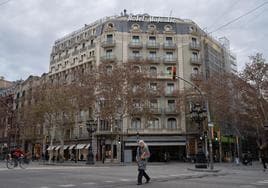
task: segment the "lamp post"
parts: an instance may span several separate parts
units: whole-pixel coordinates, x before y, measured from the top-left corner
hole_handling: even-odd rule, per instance
[[[205,108],[202,108],[200,104],[194,104],[193,106],[191,105],[190,113],[191,115],[191,120],[198,124],[198,136],[199,136],[197,144],[198,150],[197,154],[196,155],[196,163],[195,167],[198,168],[207,168],[207,165],[206,156],[203,150],[203,142],[202,144],[203,136],[203,122],[207,117],[207,112]]]
[[[88,153],[87,160],[86,164],[94,164],[94,155],[92,150],[92,146],[93,134],[96,130],[96,126],[97,124],[95,120],[91,119],[86,122],[86,123],[88,134],[89,132],[90,145],[88,149]]]

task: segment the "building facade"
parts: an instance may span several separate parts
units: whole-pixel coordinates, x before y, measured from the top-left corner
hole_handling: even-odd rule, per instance
[[[187,105],[177,108],[177,93],[191,86],[181,79],[172,79],[172,70],[176,66],[176,75],[189,81],[196,83],[208,77],[214,73],[231,70],[229,51],[223,44],[209,36],[192,21],[169,17],[151,16],[147,14],[135,15],[125,13],[120,16],[112,16],[101,19],[55,41],[50,57],[49,73],[40,77],[30,77],[16,88],[14,95],[14,111],[18,112],[31,103],[31,92],[34,87],[44,81],[51,83],[65,84],[71,83],[75,78],[75,71],[80,70],[92,70],[96,67],[103,65],[111,67],[130,63],[140,65],[144,63],[148,64],[148,71],[151,79],[149,84],[151,90],[156,90],[161,87],[162,92],[150,101],[153,117],[147,120],[138,114],[129,114],[118,122],[118,130],[107,129],[107,123],[96,114],[92,115],[86,110],[81,110],[76,116],[74,128],[67,131],[64,144],[64,158],[68,159],[75,154],[75,159],[86,159],[90,145],[86,122],[93,117],[97,126],[92,145],[93,151],[97,161],[106,158],[106,162],[112,160],[129,162],[135,160],[137,140],[142,139],[148,143],[152,155],[150,161],[163,161],[167,159],[182,161],[197,153],[197,129],[189,129],[195,126],[188,116],[189,107]],[[57,157],[59,153],[60,143],[55,137],[53,146],[49,146],[49,141],[42,125],[37,125],[33,135],[27,135],[25,131],[20,133],[20,138],[25,149],[32,152],[36,157],[48,152]]]

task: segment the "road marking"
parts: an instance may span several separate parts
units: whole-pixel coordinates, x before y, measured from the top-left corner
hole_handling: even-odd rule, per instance
[[[120,179],[120,181],[122,181],[127,182],[132,180],[129,179]]]
[[[81,184],[88,185],[95,185],[97,183],[91,182],[85,182]]]
[[[113,183],[115,181],[111,181],[108,180],[103,182],[107,183]]]
[[[75,187],[76,185],[71,184],[68,184],[64,185],[57,185],[60,187]]]
[[[256,182],[259,184],[268,184],[268,180],[265,180],[261,181]]]
[[[44,186],[39,187],[42,188],[48,188],[50,187]]]

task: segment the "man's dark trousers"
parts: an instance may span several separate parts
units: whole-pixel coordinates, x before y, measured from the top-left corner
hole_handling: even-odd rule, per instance
[[[138,183],[142,183],[142,177],[144,176],[148,182],[150,179],[150,178],[147,173],[146,173],[144,169],[138,169],[139,172],[138,177]]]

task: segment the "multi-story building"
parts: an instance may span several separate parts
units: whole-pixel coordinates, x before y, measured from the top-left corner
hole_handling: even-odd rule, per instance
[[[157,81],[165,85],[165,91],[163,95],[158,96],[153,105],[156,110],[154,114],[154,118],[149,122],[145,122],[141,117],[136,117],[129,116],[123,120],[122,124],[120,141],[114,142],[105,136],[108,130],[102,130],[102,125],[105,121],[99,120],[93,148],[95,153],[100,157],[104,155],[103,148],[106,150],[113,150],[114,157],[120,160],[122,152],[124,157],[125,161],[134,160],[136,149],[137,139],[144,139],[150,147],[152,154],[151,160],[159,161],[163,159],[164,153],[168,153],[171,159],[178,160],[182,160],[188,155],[194,154],[197,148],[196,140],[188,139],[188,135],[187,126],[192,123],[188,121],[186,107],[179,110],[175,109],[176,97],[174,94],[178,91],[190,86],[182,80],[172,80],[170,74],[173,66],[176,67],[177,75],[187,80],[194,82],[198,81],[208,74],[212,71],[221,71],[225,70],[226,61],[225,57],[228,52],[222,44],[210,37],[191,20],[184,20],[177,18],[167,17],[151,16],[147,14],[135,15],[123,13],[123,15],[109,17],[99,20],[80,29],[56,41],[52,48],[49,71],[49,76],[51,80],[71,79],[71,73],[77,69],[88,69],[101,64],[106,64],[110,66],[132,62],[146,62],[150,64],[149,71],[154,74]],[[79,130],[86,133],[86,125],[85,121],[90,117],[83,115],[83,121],[77,124],[77,128],[74,130],[79,140],[75,142],[81,145],[81,149],[88,147],[86,142],[79,139]],[[157,83],[150,83],[157,86]],[[73,147],[71,143],[69,147]]]

